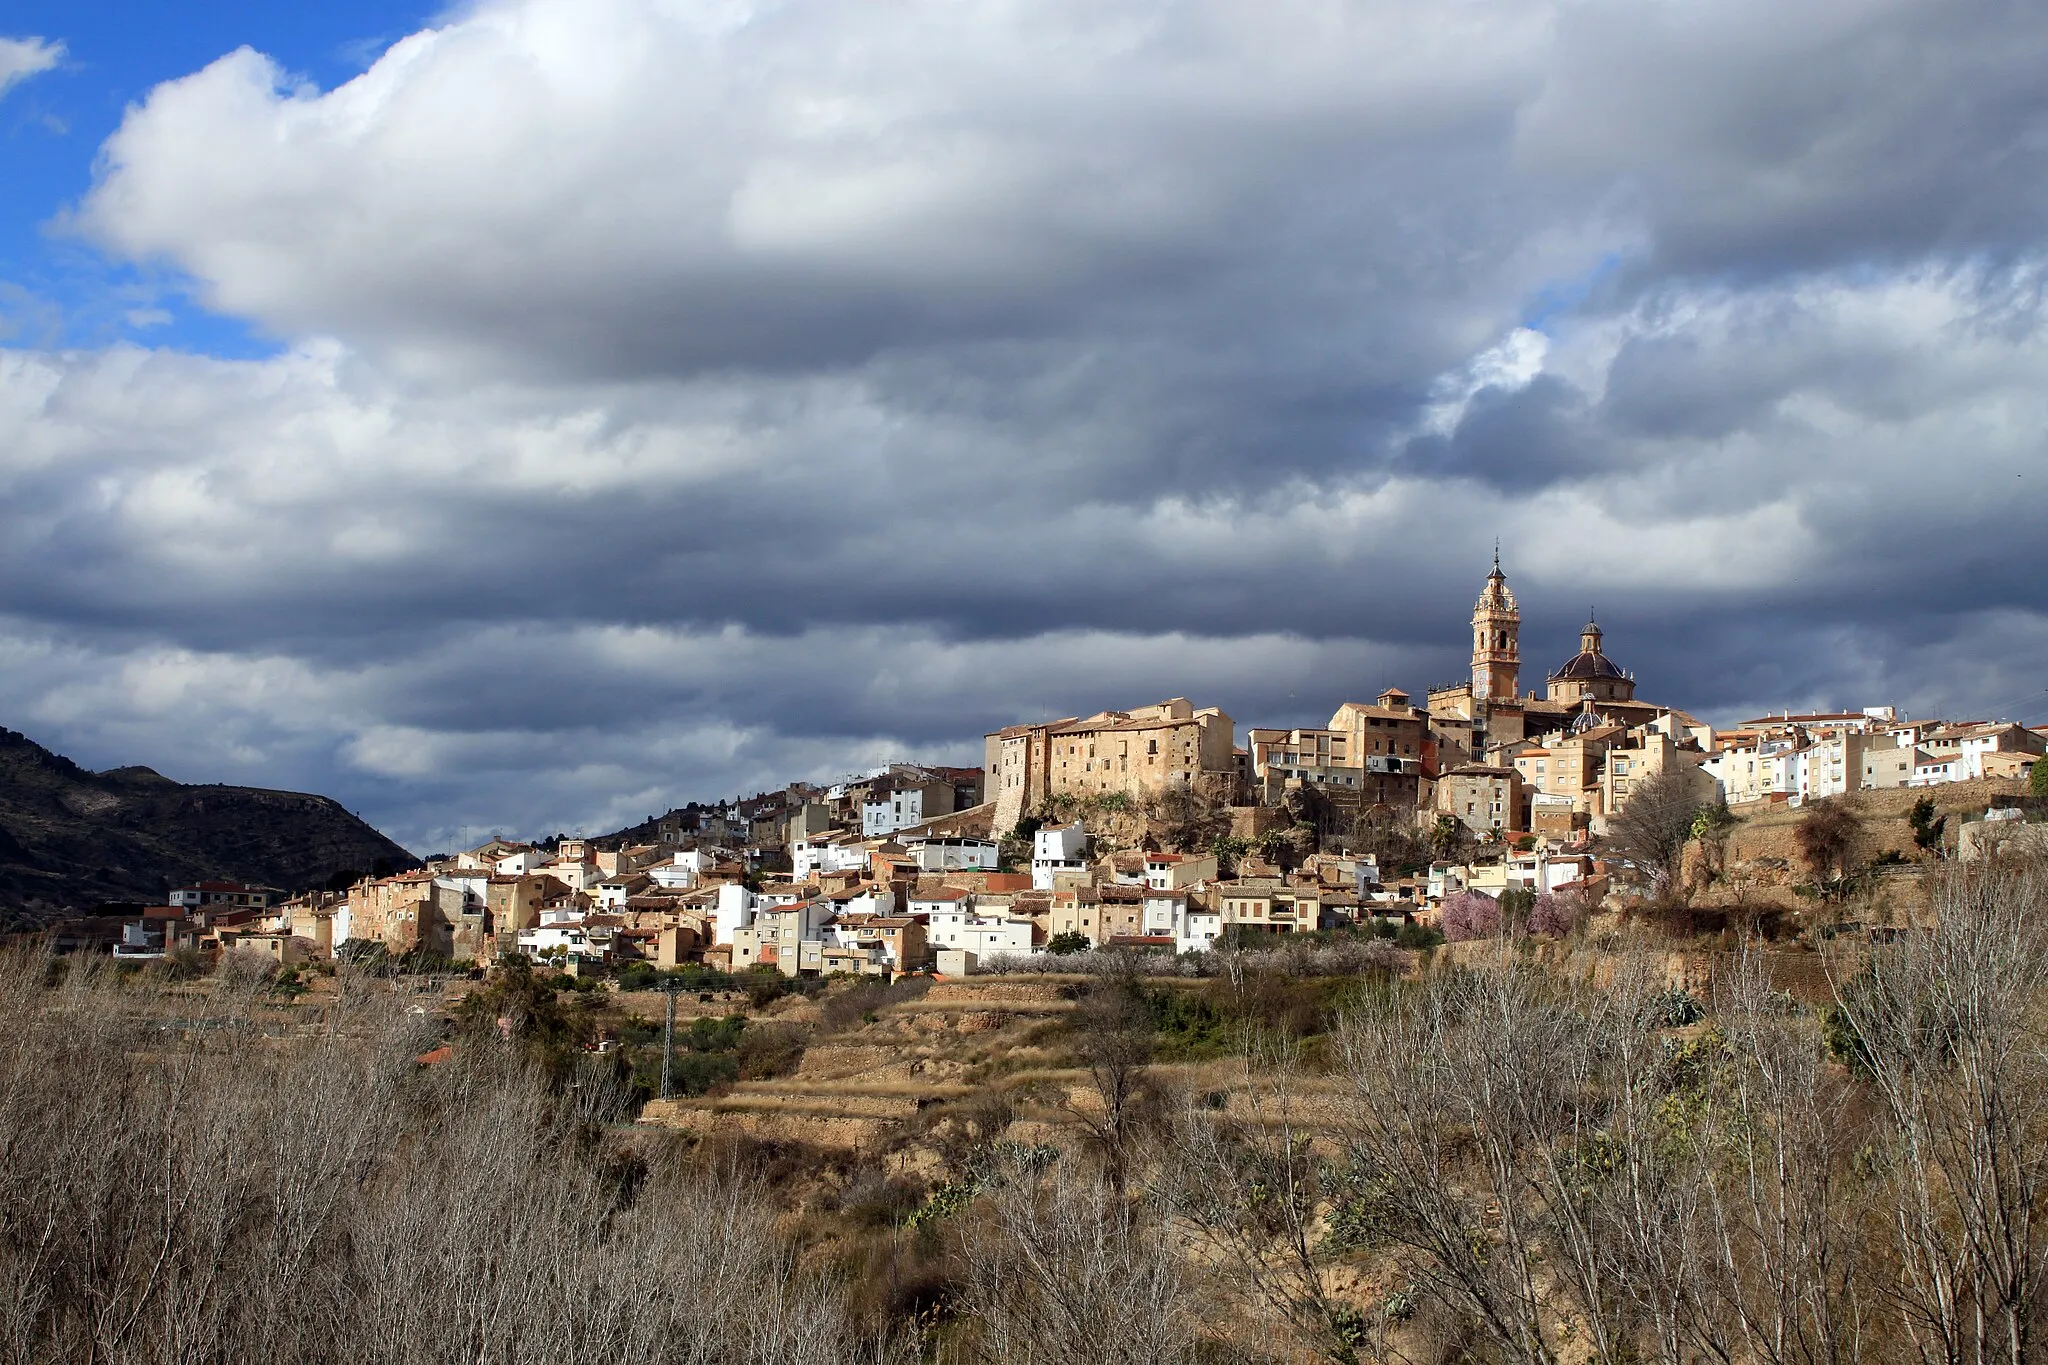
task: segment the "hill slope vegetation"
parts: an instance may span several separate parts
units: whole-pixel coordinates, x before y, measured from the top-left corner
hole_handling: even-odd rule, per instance
[[[181,784],[142,766],[94,773],[10,730],[0,729],[0,914],[19,922],[111,902],[161,903],[168,889],[203,879],[235,880],[296,890],[324,883],[339,870],[410,867],[417,861],[406,850],[324,796],[234,786]]]

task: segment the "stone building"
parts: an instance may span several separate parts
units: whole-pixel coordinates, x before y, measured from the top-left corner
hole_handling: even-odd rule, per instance
[[[1333,716],[1328,727],[1321,729],[1254,729],[1249,732],[1251,770],[1258,799],[1265,804],[1277,803],[1290,785],[1311,785],[1321,788],[1346,805],[1385,805],[1414,810],[1428,759],[1433,750],[1428,714],[1410,703],[1408,693],[1389,687],[1372,703],[1346,702]]]
[[[1625,730],[1657,725],[1682,743],[1685,732],[1712,733],[1683,712],[1636,698],[1636,678],[1604,653],[1604,631],[1591,619],[1580,633],[1579,650],[1548,676],[1544,694],[1518,693],[1520,608],[1496,557],[1472,616],[1473,648],[1470,679],[1429,689],[1428,708],[1442,769],[1469,763],[1498,764],[1512,757],[1516,745],[1593,726],[1615,726]]]
[[[1097,796],[1122,794],[1138,800],[1180,790],[1227,801],[1237,796],[1238,776],[1232,718],[1217,708],[1195,708],[1186,698],[1176,698],[1127,712],[1111,711],[1039,725],[1013,726],[985,736],[987,780],[995,806],[993,821],[996,833],[1006,833],[1050,795]]]
[[[1518,829],[1522,823],[1522,784],[1519,774],[1512,768],[1466,763],[1444,772],[1435,786],[1435,810],[1441,814],[1449,814],[1478,834],[1501,834]]]

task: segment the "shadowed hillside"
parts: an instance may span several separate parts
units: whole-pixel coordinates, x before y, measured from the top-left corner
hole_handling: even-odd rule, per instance
[[[94,773],[12,731],[0,729],[0,912],[11,918],[34,918],[111,901],[160,903],[170,887],[208,878],[243,881],[295,890],[324,882],[339,869],[371,870],[380,861],[394,869],[415,864],[410,853],[324,796],[241,787],[180,784],[143,766]]]

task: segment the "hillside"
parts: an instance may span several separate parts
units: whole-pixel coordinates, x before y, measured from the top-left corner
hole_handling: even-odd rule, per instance
[[[111,901],[160,903],[170,887],[208,878],[243,881],[295,890],[323,883],[338,870],[412,866],[413,855],[326,797],[245,787],[181,784],[141,766],[94,773],[10,730],[0,729],[0,916],[35,919]]]

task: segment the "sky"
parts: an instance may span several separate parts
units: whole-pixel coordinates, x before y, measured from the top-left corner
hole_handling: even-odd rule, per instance
[[[478,0],[456,7],[16,0],[0,10],[0,721],[94,768],[144,763],[178,779],[325,791],[418,852],[474,836],[608,830],[678,805],[906,760],[974,763],[993,727],[1186,696],[1249,725],[1321,724],[1340,702],[1461,677],[1471,610],[1496,543],[1523,610],[1524,687],[1569,656],[1590,608],[1644,696],[1725,724],[1769,709],[1895,705],[1911,714],[2048,720],[2048,81],[2048,8],[1996,0],[950,0]]]

